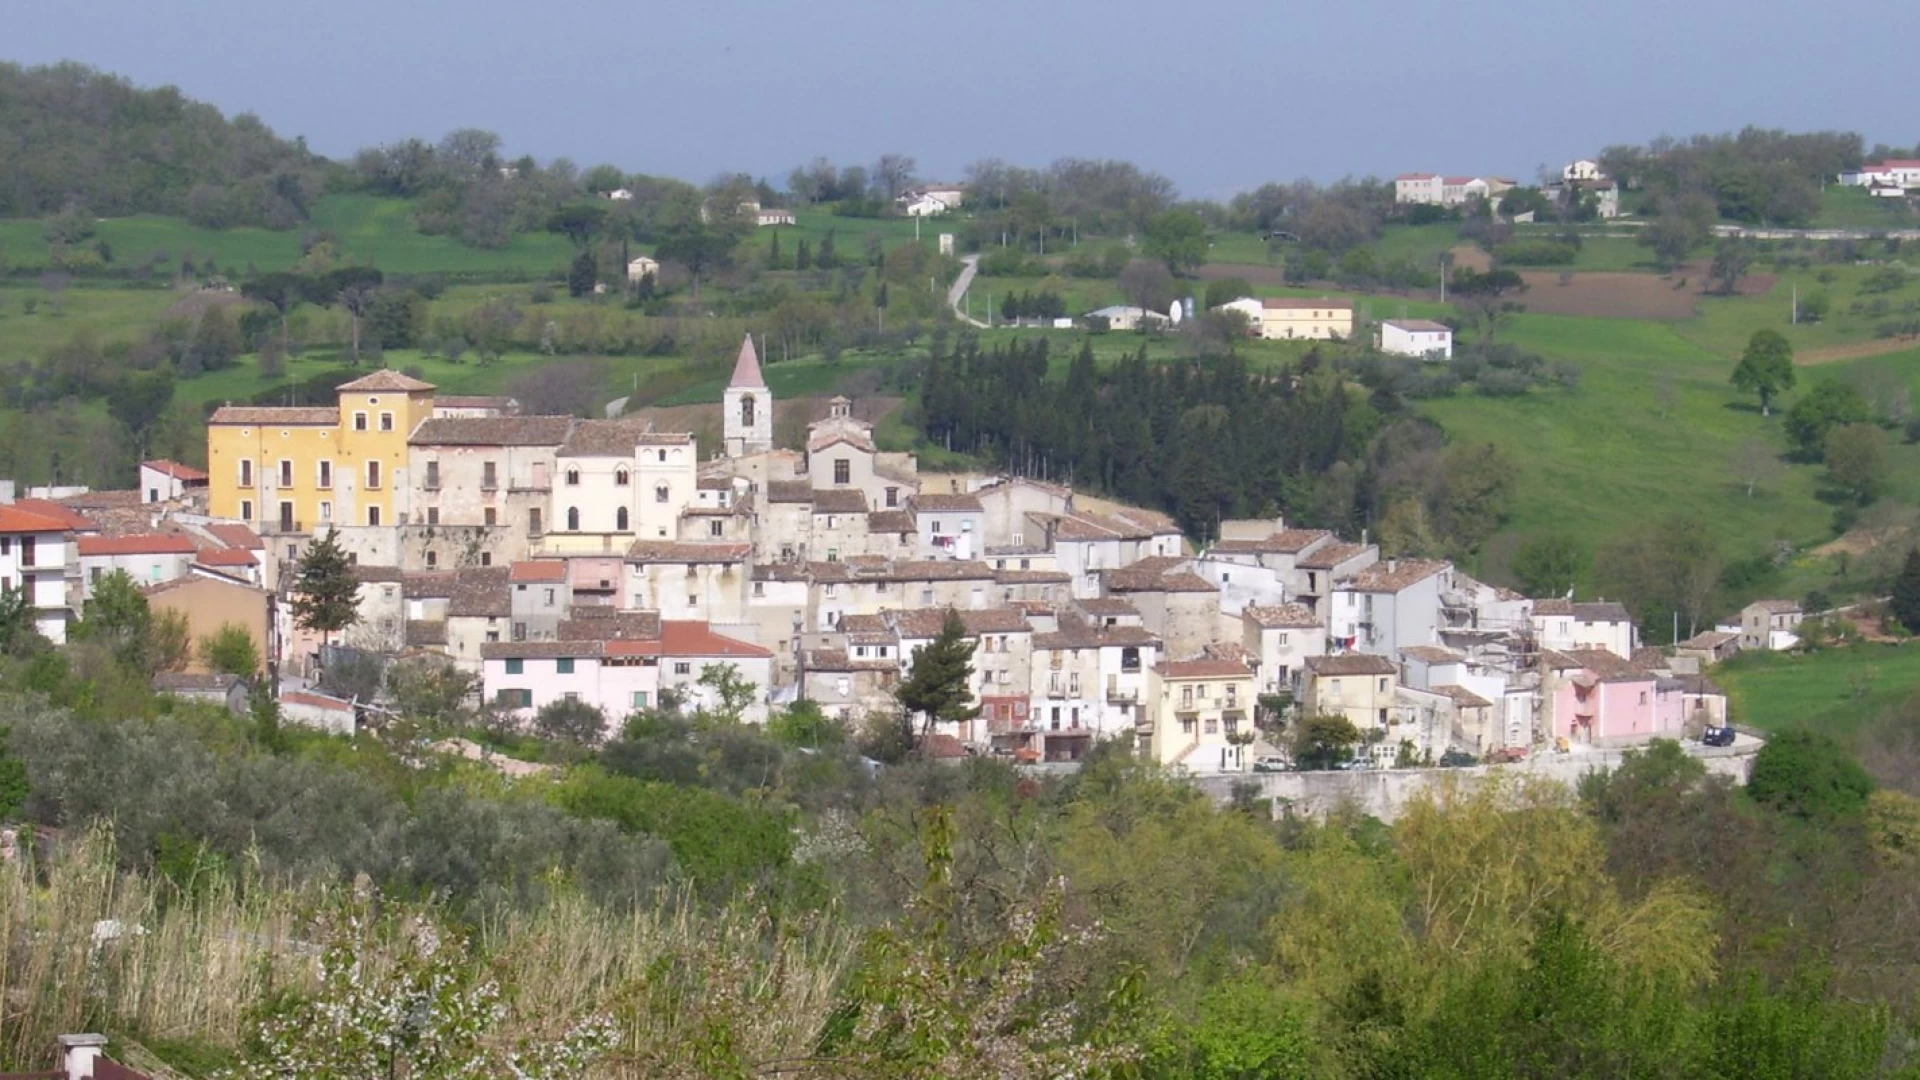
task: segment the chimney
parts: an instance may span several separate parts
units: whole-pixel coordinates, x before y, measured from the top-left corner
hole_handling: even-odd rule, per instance
[[[106,1036],[88,1033],[57,1036],[57,1040],[62,1052],[62,1066],[69,1080],[90,1080],[95,1074],[95,1066],[107,1042]]]
[[[1389,574],[1396,572],[1397,566],[1397,559],[1391,558],[1387,560],[1387,569]]]

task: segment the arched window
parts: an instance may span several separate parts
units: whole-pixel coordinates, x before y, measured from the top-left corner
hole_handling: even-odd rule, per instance
[[[617,531],[624,532],[628,531],[629,525],[629,509],[625,506],[617,507],[616,518],[616,527]]]
[[[615,482],[616,486],[624,487],[629,485],[630,477],[629,470],[623,466],[616,470],[615,477]]]
[[[667,461],[667,452],[664,448],[657,451],[657,460],[663,463]]]
[[[578,507],[570,507],[567,511],[567,530],[570,532],[577,532],[580,528],[580,512]]]
[[[662,484],[657,486],[655,493],[657,503],[667,503],[670,498],[670,489],[668,485]]]
[[[574,466],[569,466],[566,471],[565,478],[565,482],[567,486],[578,486],[580,481],[580,473],[578,468]]]
[[[741,421],[742,426],[751,428],[755,423],[756,399],[752,394],[742,396],[740,409]]]

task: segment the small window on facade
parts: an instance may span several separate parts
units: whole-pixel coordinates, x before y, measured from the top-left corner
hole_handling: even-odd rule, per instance
[[[425,564],[430,569],[437,567],[438,559],[437,552],[429,550],[425,553]]]
[[[243,521],[251,521],[253,518],[253,503],[249,500],[242,500],[240,504],[240,516]]]
[[[379,526],[381,523],[381,508],[378,506],[371,506],[367,508],[367,524],[370,526]]]
[[[439,509],[437,506],[427,507],[427,524],[436,526],[439,522]]]
[[[483,509],[483,521],[486,526],[495,526],[497,523],[497,510],[493,507],[488,507]]]
[[[511,675],[518,675],[523,674],[524,668],[524,660],[519,658],[510,658],[505,661],[505,673]]]
[[[850,463],[848,459],[841,458],[834,461],[834,484],[845,484],[850,483]]]
[[[366,412],[355,412],[353,416],[353,425],[355,431],[363,432],[368,430],[368,418]]]
[[[384,432],[391,432],[394,428],[394,416],[392,412],[380,412],[380,430]]]
[[[674,665],[674,674],[679,675],[689,675],[691,670],[690,662],[676,662]]]
[[[616,531],[624,532],[628,530],[629,526],[629,509],[625,506],[619,506],[616,511]]]
[[[616,469],[615,476],[615,485],[623,487],[628,486],[630,482],[630,472],[624,467]]]
[[[567,486],[578,486],[580,481],[580,473],[577,467],[570,466],[566,471],[565,476],[565,482]]]
[[[555,669],[557,674],[570,674],[574,673],[574,659],[564,657],[556,659],[556,667]]]
[[[668,503],[670,496],[670,490],[667,484],[656,485],[655,493],[656,503]]]

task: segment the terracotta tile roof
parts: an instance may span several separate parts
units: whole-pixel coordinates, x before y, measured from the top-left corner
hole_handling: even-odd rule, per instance
[[[1396,593],[1450,569],[1452,564],[1441,560],[1391,559],[1375,563],[1359,571],[1352,580],[1341,587],[1349,591],[1384,593]]]
[[[1204,644],[1201,649],[1204,658],[1216,660],[1229,660],[1246,664],[1256,659],[1256,655],[1239,642],[1225,642],[1217,641]]]
[[[746,561],[752,555],[752,544],[743,542],[642,541],[633,542],[624,558],[631,563],[726,563]]]
[[[837,444],[847,444],[867,453],[875,453],[876,449],[870,437],[866,432],[854,427],[836,427],[812,433],[809,438],[808,449],[810,453],[822,451]]]
[[[220,567],[253,566],[258,564],[259,558],[253,552],[238,548],[205,548],[197,550],[195,562],[205,566]]]
[[[1535,601],[1533,612],[1538,616],[1571,616],[1580,622],[1594,623],[1599,622],[1631,622],[1631,617],[1623,605],[1617,602],[1573,602],[1563,599],[1555,598]]]
[[[559,446],[565,442],[574,422],[574,418],[562,416],[500,416],[496,417],[439,417],[427,419],[418,425],[408,439],[409,446]]]
[[[1065,650],[1110,647],[1158,647],[1161,641],[1143,626],[1096,626],[1063,617],[1058,631],[1036,634],[1033,639],[1034,650]]]
[[[1069,584],[1072,579],[1070,574],[1060,571],[1024,570],[995,570],[994,575],[996,583],[1004,585],[1040,584]]]
[[[1190,570],[1181,570],[1163,576],[1160,587],[1162,591],[1173,593],[1218,593],[1218,587]]]
[[[338,407],[269,407],[228,405],[216,409],[207,421],[211,425],[282,426],[336,426],[339,420]]]
[[[557,640],[552,641],[494,642],[484,643],[481,647],[482,658],[488,660],[496,659],[599,658],[605,654],[604,642],[598,641]]]
[[[617,457],[631,456],[639,445],[692,446],[695,437],[687,433],[655,433],[652,421],[633,419],[577,421],[558,453],[559,457],[578,457],[582,456]]]
[[[1702,631],[1690,638],[1677,644],[1678,648],[1701,650],[1716,650],[1738,641],[1740,635],[1735,631]]]
[[[1408,332],[1444,332],[1451,333],[1452,328],[1443,323],[1431,320],[1421,319],[1390,319],[1382,322],[1386,324]]]
[[[407,580],[408,575],[397,566],[366,564],[354,564],[349,568],[349,572],[356,582],[364,584],[389,582],[398,583]],[[454,571],[441,572],[450,584]],[[409,591],[409,597],[415,595]]]
[[[448,609],[448,617],[506,617],[511,615],[511,605],[508,583],[509,567],[478,567],[458,570]]]
[[[95,524],[90,518],[58,502],[35,498],[20,498],[10,505],[17,510],[56,521],[66,528],[81,532],[95,531]]]
[[[434,571],[406,572],[401,577],[403,592],[408,599],[451,599],[457,589],[459,571],[451,570]]]
[[[339,386],[337,390],[345,392],[408,392],[429,391],[435,389],[434,385],[390,369],[383,369]]]
[[[904,581],[965,580],[992,580],[994,573],[985,562],[976,560],[909,560],[890,564],[871,576],[881,580]]]
[[[1074,603],[1087,614],[1100,617],[1119,616],[1137,616],[1141,614],[1138,608],[1129,601],[1119,597],[1101,597],[1076,599]]]
[[[697,490],[726,491],[731,491],[734,485],[734,478],[726,475],[704,475],[697,478],[696,485]]]
[[[1325,298],[1268,297],[1261,300],[1262,307],[1267,310],[1352,310],[1353,304],[1351,300],[1342,298]]]
[[[1354,543],[1334,542],[1322,546],[1297,560],[1296,566],[1303,569],[1331,570],[1340,564],[1362,555],[1369,550],[1368,546]]]
[[[810,484],[805,481],[773,481],[765,485],[769,503],[811,503],[815,495]]]
[[[167,459],[157,459],[141,463],[142,467],[153,470],[183,483],[206,482],[209,478],[207,472]]]
[[[773,656],[767,648],[716,633],[708,622],[668,620],[662,623],[663,654],[667,656],[687,657],[764,658]]]
[[[1607,650],[1585,648],[1560,650],[1566,658],[1598,676],[1604,681],[1646,681],[1654,678],[1653,674]]]
[[[1332,537],[1331,531],[1315,529],[1287,529],[1272,534],[1266,538],[1250,540],[1221,540],[1208,547],[1208,553],[1235,554],[1297,554],[1314,545]]]
[[[806,569],[808,581],[815,583],[837,583],[853,581],[852,569],[844,562],[826,561],[807,562]]]
[[[1175,661],[1164,661],[1156,665],[1154,670],[1164,678],[1175,679],[1219,678],[1239,678],[1250,677],[1252,673],[1244,662],[1232,659],[1201,658]]]
[[[140,491],[129,489],[92,491],[66,496],[54,501],[59,505],[83,513],[122,511],[133,511],[135,518],[144,522],[150,521],[150,512],[143,509],[145,505]]]
[[[813,513],[857,514],[866,513],[868,509],[865,493],[857,489],[821,489],[813,493],[812,499]]]
[[[1188,559],[1176,556],[1156,556],[1138,560],[1126,566],[1104,572],[1104,581],[1109,592],[1166,591],[1187,591],[1191,586],[1183,581],[1177,589],[1169,584],[1184,575],[1198,580],[1205,589],[1212,591],[1215,587],[1181,569]]]
[[[404,633],[405,643],[409,646],[443,646],[447,644],[447,629],[445,621],[433,620],[406,620]]]
[[[207,525],[205,531],[229,547],[251,550],[264,550],[264,543],[260,536],[247,525],[238,523],[220,523]]]
[[[1451,698],[1458,707],[1490,707],[1493,703],[1458,684],[1446,684],[1432,687],[1431,691]]]
[[[920,493],[910,497],[909,502],[915,513],[926,513],[983,512],[983,507],[977,495],[960,493]]]
[[[1329,656],[1308,657],[1305,662],[1309,671],[1319,676],[1397,675],[1397,668],[1391,661],[1384,657],[1367,654],[1355,653]]]
[[[269,595],[265,589],[260,588],[245,580],[213,569],[196,568],[188,574],[149,585],[142,589],[143,594],[153,596],[191,585],[207,582],[222,586],[241,589],[260,595]]]
[[[82,536],[77,539],[78,554],[82,557],[107,557],[125,555],[190,555],[196,553],[196,545],[190,537],[182,534],[148,534],[113,537],[97,536]]]
[[[985,609],[956,609],[969,637],[985,633],[1028,633],[1031,629],[1022,612],[1011,608],[989,608]],[[902,639],[932,639],[942,631],[948,608],[921,608],[886,612],[886,617]]]
[[[808,581],[808,569],[805,565],[786,563],[765,563],[752,566],[752,579],[762,581]]]
[[[642,610],[626,611],[603,605],[574,605],[556,629],[556,636],[562,640],[591,641],[658,641],[662,635],[662,621],[659,612]]]
[[[70,527],[60,519],[24,510],[11,505],[0,505],[0,533],[13,534],[44,533],[64,533],[70,531]]]
[[[868,533],[882,534],[889,533],[912,533],[916,531],[916,524],[911,514],[903,510],[882,510],[870,513],[868,517]]]
[[[1400,656],[1428,663],[1452,663],[1464,661],[1465,655],[1455,650],[1437,646],[1419,645],[1405,647],[1400,650]]]
[[[1763,599],[1752,603],[1746,606],[1753,608],[1757,608],[1769,614],[1785,614],[1802,612],[1802,604],[1797,601],[1782,599]]]
[[[568,569],[566,561],[549,559],[514,562],[510,567],[509,580],[514,583],[551,582],[564,582],[567,578]]]
[[[352,703],[346,700],[302,691],[286,691],[281,693],[279,700],[282,704],[289,704],[345,712],[352,712]]]
[[[1657,646],[1642,646],[1633,650],[1630,660],[1634,665],[1644,670],[1657,673],[1670,667],[1667,655]]]
[[[1271,606],[1249,605],[1242,610],[1242,618],[1264,629],[1295,628],[1314,628],[1321,625],[1312,610],[1305,605],[1292,603]]]
[[[1181,535],[1182,531],[1176,521],[1169,515],[1160,512],[1138,507],[1121,507],[1107,517],[1133,526],[1137,529],[1145,530],[1155,535]]]

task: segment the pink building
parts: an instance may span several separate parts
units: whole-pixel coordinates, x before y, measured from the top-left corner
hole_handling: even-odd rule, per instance
[[[1657,676],[1603,649],[1576,649],[1544,654],[1543,696],[1548,708],[1551,735],[1578,744],[1609,746],[1680,736],[1685,716],[1677,703],[1662,709]]]
[[[619,612],[596,617],[577,617],[561,622],[556,641],[491,642],[482,646],[482,691],[485,699],[525,720],[553,701],[571,699],[594,705],[607,716],[610,734],[633,712],[658,707],[662,689],[673,689],[692,708],[711,708],[720,704],[698,680],[711,666],[731,665],[755,690],[742,718],[751,722],[765,721],[767,692],[772,680],[772,654],[768,649],[715,633],[706,622],[662,620],[653,612]]]

